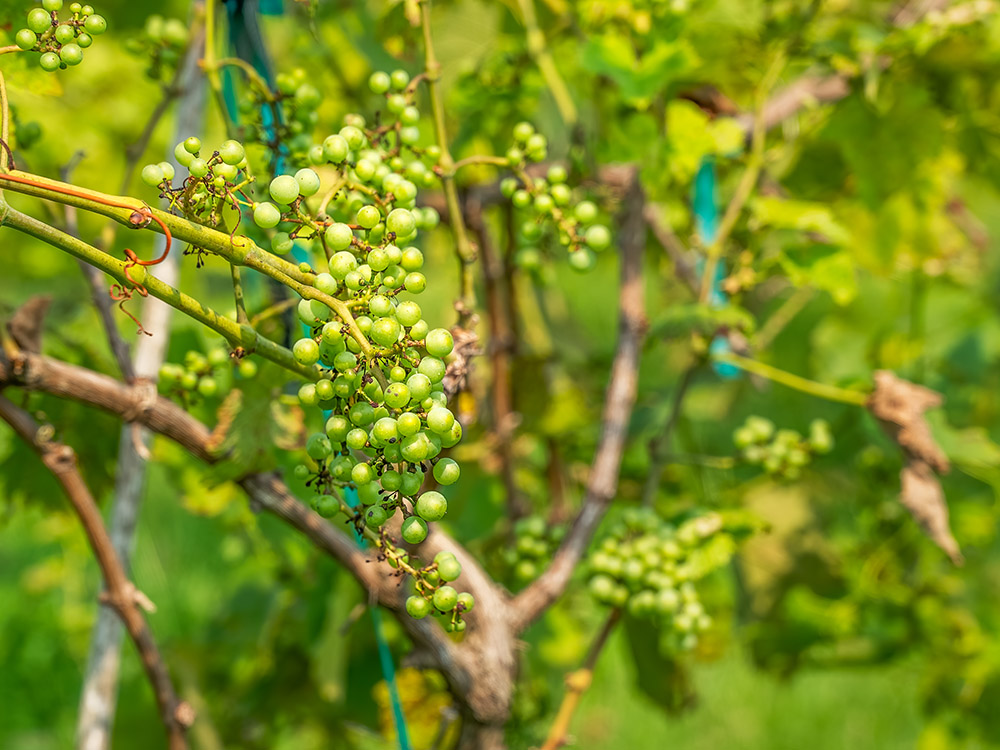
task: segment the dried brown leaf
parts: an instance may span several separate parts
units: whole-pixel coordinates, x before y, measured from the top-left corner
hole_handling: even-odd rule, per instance
[[[930,466],[920,460],[912,460],[901,470],[901,486],[900,501],[922,528],[929,538],[949,556],[954,564],[960,565],[964,562],[958,544],[950,530],[948,508],[940,482]]]

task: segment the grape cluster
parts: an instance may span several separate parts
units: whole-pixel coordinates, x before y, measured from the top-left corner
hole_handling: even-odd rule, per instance
[[[228,206],[240,212],[245,208],[249,210],[255,203],[242,191],[254,181],[250,175],[244,147],[236,140],[228,140],[206,157],[202,158],[202,142],[196,137],[189,137],[175,146],[174,155],[178,163],[188,171],[188,176],[175,188],[172,183],[176,175],[173,165],[166,161],[155,164],[148,164],[140,171],[143,183],[161,189],[161,196],[167,198],[172,209],[189,218],[214,226],[223,225],[223,209]],[[317,186],[319,178],[313,175]]]
[[[174,363],[164,363],[159,370],[159,385],[166,393],[177,396],[186,402],[196,395],[205,398],[212,398],[227,390],[231,384],[232,371],[231,358],[227,350],[220,348],[216,348],[209,351],[207,355],[195,350],[188,351],[185,355],[183,365]],[[257,372],[257,364],[251,360],[240,360],[237,366],[240,376],[246,379],[253,378]]]
[[[414,579],[415,593],[407,598],[405,605],[408,614],[416,619],[421,619],[431,614],[442,619],[442,623],[446,632],[461,632],[465,630],[466,624],[461,618],[462,613],[472,610],[475,604],[474,597],[467,592],[459,592],[448,583],[457,579],[461,574],[461,565],[452,552],[442,551],[436,555],[431,565],[418,571]]]
[[[64,4],[63,0],[42,0],[41,6],[28,11],[25,27],[15,33],[15,45],[22,50],[40,52],[38,63],[43,70],[51,72],[80,64],[83,59],[83,50],[91,46],[95,37],[107,31],[107,20],[102,16],[95,13],[93,7],[74,2],[69,5],[70,17],[61,21],[58,15]]]
[[[666,523],[651,510],[630,509],[619,524],[612,528],[587,560],[588,585],[590,592],[599,603],[616,608],[623,608],[633,616],[649,618],[670,629],[676,650],[689,650],[697,644],[697,635],[712,624],[701,603],[694,582],[706,572],[692,562],[692,554],[723,528],[721,518],[715,513],[688,519],[678,528]]]
[[[551,558],[565,534],[565,527],[548,523],[543,516],[533,515],[518,520],[513,527],[515,543],[504,550],[504,560],[513,572],[514,579],[519,583],[526,583],[536,578]]]
[[[501,191],[523,215],[520,227],[520,246],[515,257],[517,264],[526,270],[537,270],[541,263],[541,252],[538,246],[550,224],[554,229],[560,244],[569,250],[569,263],[575,270],[584,271],[592,269],[596,262],[596,254],[608,248],[612,240],[611,231],[604,225],[597,222],[599,211],[593,202],[585,200],[572,205],[574,201],[573,191],[566,183],[569,175],[562,165],[552,165],[544,178],[533,178],[526,172],[526,160],[541,161],[547,156],[546,138],[537,132],[530,123],[522,122],[515,126],[513,134],[515,143],[506,153],[506,159],[516,174],[501,181]]]
[[[809,464],[814,456],[830,452],[833,447],[833,438],[828,422],[818,419],[811,422],[807,439],[795,430],[785,429],[777,430],[771,420],[758,416],[750,416],[743,425],[735,430],[733,435],[734,443],[749,464],[762,466],[770,476],[791,480],[799,478],[803,467]]]
[[[189,33],[187,25],[178,18],[164,18],[158,14],[149,16],[141,33],[131,35],[126,42],[126,48],[131,52],[149,60],[149,66],[146,71],[146,76],[154,80],[159,80],[166,77],[178,65],[181,55],[189,42]]]

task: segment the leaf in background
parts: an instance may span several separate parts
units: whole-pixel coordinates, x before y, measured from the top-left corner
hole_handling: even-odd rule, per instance
[[[784,199],[771,196],[759,196],[750,202],[750,210],[756,226],[784,229],[793,229],[818,235],[816,241],[834,245],[844,245],[850,243],[851,235],[848,229],[837,220],[828,204],[814,202]]]
[[[778,258],[782,269],[796,286],[811,286],[828,292],[837,304],[843,306],[854,300],[858,291],[855,265],[848,250],[835,250],[817,245],[797,250],[788,249]]]
[[[729,304],[723,307],[716,308],[700,304],[680,304],[672,306],[665,311],[650,325],[650,336],[666,338],[682,338],[694,333],[710,335],[721,329],[737,330],[747,334],[753,333],[756,328],[756,322],[750,313],[744,309],[733,304]]]
[[[624,614],[622,622],[636,670],[637,684],[640,690],[665,711],[676,714],[694,706],[697,698],[689,670],[682,662],[671,656],[664,656],[659,647],[660,632],[651,622]]]
[[[684,75],[697,64],[697,56],[687,42],[680,40],[657,39],[648,53],[638,56],[628,38],[615,34],[606,34],[589,38],[582,50],[582,65],[587,71],[608,77],[619,86],[625,99],[635,106],[645,109],[652,97],[666,89],[671,83]]]

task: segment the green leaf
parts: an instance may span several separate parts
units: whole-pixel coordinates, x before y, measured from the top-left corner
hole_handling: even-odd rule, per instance
[[[753,222],[759,227],[772,227],[780,229],[793,229],[818,235],[815,240],[833,245],[844,245],[850,243],[851,235],[848,229],[836,219],[830,207],[826,204],[806,201],[790,200],[768,196],[760,196],[751,201],[750,208]]]
[[[582,48],[582,66],[590,72],[608,77],[620,87],[623,96],[630,103],[644,108],[652,97],[668,88],[670,84],[684,75],[697,64],[697,57],[689,44],[682,40],[657,39],[647,53],[638,56],[628,38],[615,34],[592,36]]]
[[[649,621],[624,615],[621,621],[633,659],[639,689],[660,707],[670,713],[680,713],[694,704],[696,696],[689,669],[674,656],[665,656],[659,647],[660,631]]]
[[[650,325],[650,335],[665,338],[679,338],[695,333],[710,335],[721,329],[731,329],[750,334],[756,329],[756,322],[751,314],[743,308],[731,304],[718,308],[700,304],[682,304],[672,306],[665,311]]]

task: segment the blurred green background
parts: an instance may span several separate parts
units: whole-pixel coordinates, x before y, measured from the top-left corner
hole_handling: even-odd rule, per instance
[[[593,183],[593,164],[639,162],[646,191],[682,239],[693,236],[690,186],[703,157],[716,159],[723,199],[731,194],[746,162],[741,138],[681,95],[711,83],[744,110],[777,47],[790,50],[782,85],[809,71],[848,75],[851,94],[830,106],[809,108],[771,132],[761,190],[736,228],[730,270],[745,281],[732,300],[760,325],[802,288],[804,307],[775,337],[765,356],[783,369],[844,387],[865,386],[880,367],[944,392],[947,405],[931,416],[936,436],[955,465],[944,484],[966,565],[956,570],[897,503],[899,451],[862,411],[749,379],[723,380],[706,368],[695,376],[672,447],[679,456],[733,458],[732,431],[753,413],[803,432],[813,417],[830,420],[838,445],[794,483],[777,482],[738,462],[724,470],[681,458],[667,465],[656,503],[665,516],[706,508],[748,508],[772,526],[706,582],[703,598],[716,623],[692,655],[678,659],[638,651],[623,630],[614,634],[572,727],[581,748],[663,748],[1000,748],[1000,547],[996,534],[1000,480],[1000,328],[995,235],[1000,226],[999,20],[991,4],[955,3],[965,14],[933,16],[901,28],[893,23],[896,3],[851,1],[537,2],[540,23],[582,115],[578,133],[564,125],[527,48],[519,3],[457,1],[435,3],[434,27],[457,154],[505,152],[514,122],[532,119],[612,219],[616,201]],[[238,491],[164,441],[156,441],[133,565],[135,581],[159,607],[150,621],[181,692],[199,711],[192,746],[290,749],[394,747],[373,637],[360,589],[335,564],[270,517],[253,515]],[[0,431],[0,747],[30,750],[71,747],[99,580],[78,525],[56,486],[6,428]],[[540,514],[551,508],[545,473],[558,449],[570,504],[578,502],[598,434],[598,415],[614,344],[617,259],[606,252],[589,275],[570,270],[558,248],[544,247],[544,267],[533,272],[514,264],[518,245],[499,212],[489,217],[510,260],[517,328],[514,407],[524,416],[514,443],[520,489]],[[188,3],[101,2],[111,27],[76,69],[44,75],[17,54],[1,58],[18,127],[38,122],[42,138],[18,153],[21,168],[52,176],[81,149],[74,182],[114,193],[120,184],[124,145],[136,139],[161,93],[142,55],[129,52],[151,12],[187,19]],[[400,3],[286,2],[285,16],[265,18],[264,28],[279,71],[301,66],[324,95],[317,138],[336,130],[347,111],[370,113],[379,102],[364,86],[372,69],[420,70],[420,50]],[[54,295],[44,351],[109,373],[115,370],[75,261],[47,246],[3,230],[0,308],[4,315],[38,292]],[[643,349],[639,396],[618,501],[635,505],[649,469],[648,443],[662,425],[691,345],[686,336],[670,334],[671,312],[688,300],[661,249],[650,240],[643,273],[655,334]],[[577,666],[604,615],[579,585],[529,633],[509,741],[515,749],[540,742],[561,699],[563,674]],[[505,504],[488,414],[489,373],[481,359],[470,389],[480,419],[458,450],[464,477],[451,494],[448,524],[499,580],[518,588],[502,555]],[[115,419],[35,394],[26,398],[80,454],[84,473],[106,508],[120,433]],[[126,643],[114,746],[153,749],[164,745],[151,694],[131,647]],[[407,670],[400,679],[417,747],[429,747],[449,700],[439,680]],[[446,227],[424,241],[435,297],[420,299],[426,319],[449,325],[458,281]],[[215,258],[199,269],[187,258],[180,286],[221,310],[230,311],[229,271]],[[220,342],[178,319],[170,341],[170,360]],[[159,161],[172,146],[173,116],[157,127],[146,160]],[[18,28],[27,4],[1,0],[0,18]],[[203,140],[222,141],[221,123],[209,104]],[[409,648],[394,622],[385,618],[397,662]],[[11,203],[42,218],[49,216],[39,202],[12,196]],[[83,215],[81,236],[94,237],[104,222]],[[288,470],[295,456],[268,448],[271,460]],[[468,182],[492,182],[497,173],[484,168]],[[135,183],[130,193],[153,201],[154,192]],[[212,402],[197,411],[212,422]],[[119,319],[127,341],[135,328]]]

